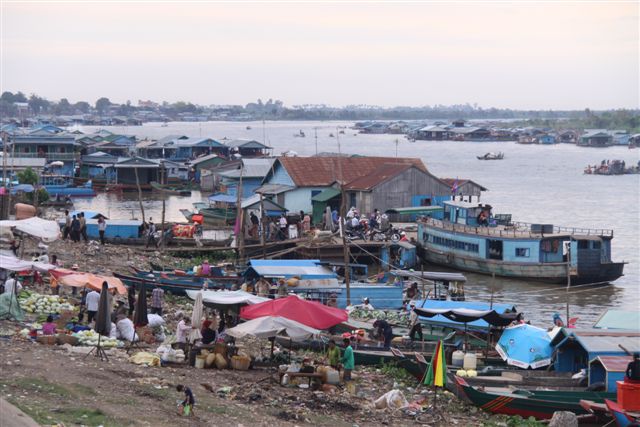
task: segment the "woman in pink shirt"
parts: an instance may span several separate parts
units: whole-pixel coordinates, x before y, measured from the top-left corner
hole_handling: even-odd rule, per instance
[[[53,323],[53,319],[51,315],[49,315],[46,320],[46,322],[42,326],[43,335],[55,335],[56,333],[56,325],[57,324]]]

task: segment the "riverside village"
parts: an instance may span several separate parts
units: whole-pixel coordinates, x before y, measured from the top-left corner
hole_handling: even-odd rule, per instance
[[[579,40],[596,38],[606,46],[635,34],[636,75],[638,55],[637,9],[623,4],[517,5],[381,4],[369,5],[281,4],[114,4],[3,5],[3,78],[0,111],[0,426],[412,426],[559,427],[640,425],[640,112],[637,100],[638,76],[628,79],[624,43],[604,52]],[[602,54],[611,65],[604,90],[605,70],[569,78],[562,67],[577,66],[572,46],[595,57]],[[233,105],[261,88],[282,93],[299,104],[271,100]],[[47,76],[35,75],[36,57],[61,64]],[[78,62],[67,50],[87,57],[93,80],[77,71]],[[512,107],[492,108],[460,103],[457,96]],[[383,100],[384,107],[348,104],[357,98]],[[512,55],[526,66],[519,72],[500,57]],[[332,67],[339,62],[351,83],[345,86]],[[376,70],[387,55],[399,69]],[[428,48],[405,54],[415,37]],[[336,106],[303,103],[324,96]],[[549,35],[530,27],[532,21],[549,27]],[[541,58],[531,62],[512,43]],[[482,79],[465,69],[475,60]],[[281,70],[275,74],[264,64],[273,59]],[[494,78],[506,69],[523,76]],[[535,67],[553,59],[554,71]],[[97,13],[113,24],[93,23]],[[443,44],[468,60],[460,63]],[[470,32],[478,33],[492,48],[474,39]],[[627,29],[627,18],[635,18],[636,29]],[[472,55],[459,41],[475,45]],[[517,80],[517,99],[508,93]],[[624,97],[635,89],[635,102]]]

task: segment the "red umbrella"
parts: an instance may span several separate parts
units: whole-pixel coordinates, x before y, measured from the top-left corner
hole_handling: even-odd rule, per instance
[[[243,307],[241,310],[241,317],[245,319],[253,319],[265,316],[278,316],[293,320],[316,329],[326,329],[348,320],[348,315],[345,310],[329,307],[317,302],[303,300],[294,295],[289,297],[272,300],[261,303]]]

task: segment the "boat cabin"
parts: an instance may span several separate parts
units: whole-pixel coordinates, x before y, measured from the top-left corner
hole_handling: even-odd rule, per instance
[[[465,296],[464,285],[467,279],[462,273],[455,273],[441,272],[402,270],[391,270],[389,273],[392,277],[397,278],[403,282],[405,288],[409,287],[411,283],[417,283],[421,295],[421,299],[427,300],[452,301],[465,301]]]
[[[497,221],[492,219],[492,208],[489,204],[473,203],[456,200],[453,200],[444,202],[444,221],[454,223],[461,224],[473,227],[482,226],[497,226]]]
[[[606,390],[608,392],[617,392],[617,381],[623,381],[625,376],[625,372],[628,365],[632,360],[632,356],[624,356],[598,356],[589,362],[589,371],[588,382],[589,386],[602,382],[605,384]]]
[[[394,268],[402,269],[413,268],[417,263],[417,256],[416,247],[414,244],[404,241],[397,242],[390,242],[381,248],[380,256],[382,269],[386,270]]]

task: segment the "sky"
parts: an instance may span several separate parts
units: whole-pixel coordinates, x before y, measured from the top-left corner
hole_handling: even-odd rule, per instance
[[[72,102],[83,100],[93,102],[104,95],[114,102],[147,100],[175,102],[181,100],[202,104],[244,104],[260,99],[281,99],[287,106],[303,104],[407,106],[473,104],[488,107],[524,109],[582,109],[639,108],[640,2],[547,2],[330,2],[223,2],[13,2],[2,0],[0,89],[33,93],[55,100],[65,97]]]

